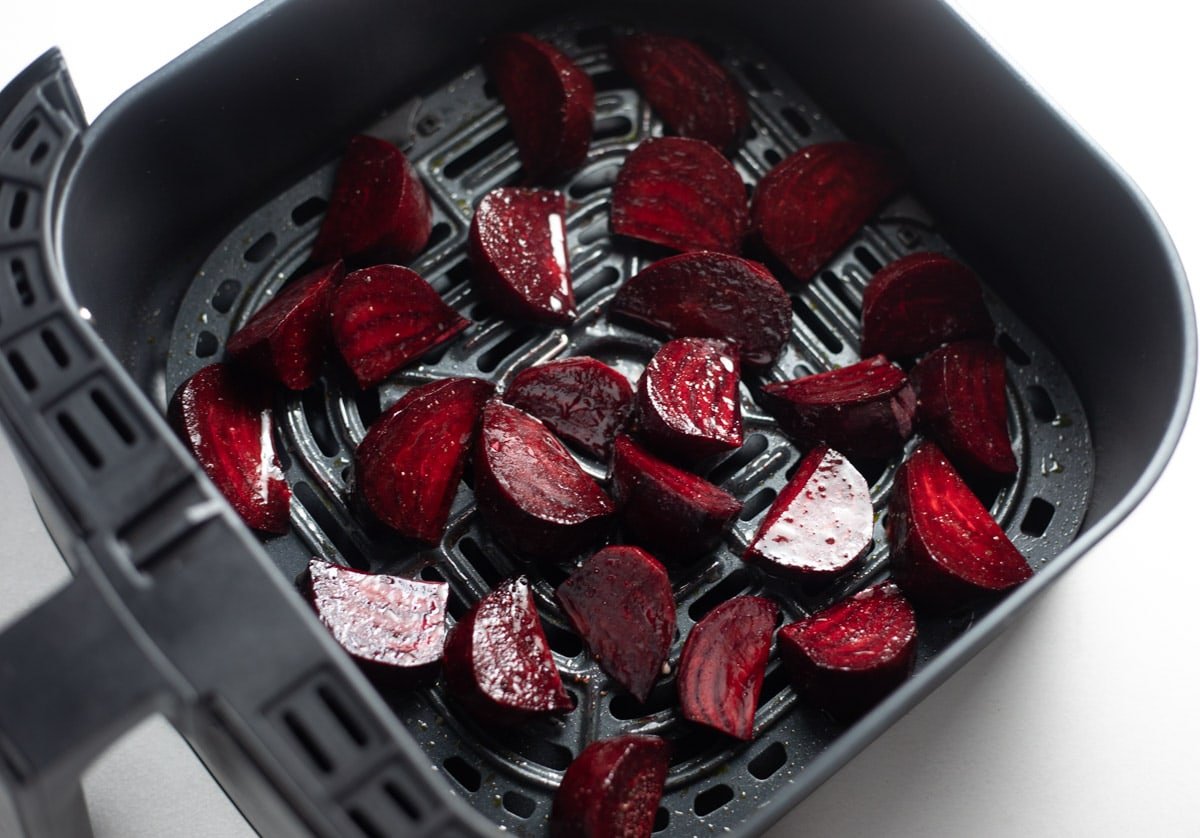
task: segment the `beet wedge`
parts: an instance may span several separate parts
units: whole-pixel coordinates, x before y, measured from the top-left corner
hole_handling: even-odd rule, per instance
[[[609,675],[641,702],[645,701],[667,658],[676,628],[676,612],[671,583],[661,563],[647,552],[635,546],[608,546],[591,557],[556,589],[556,596],[571,623],[586,643],[591,654]]]
[[[865,479],[842,454],[824,445],[810,450],[801,462],[797,471],[772,504],[742,558],[773,573],[803,579],[828,578],[842,572],[871,549],[874,515],[869,486]]]
[[[669,457],[691,462],[740,447],[744,438],[738,389],[740,368],[734,345],[724,341],[695,338],[682,338],[665,343],[647,366],[640,380],[636,400],[636,413],[642,438],[654,449]]]
[[[704,141],[728,154],[739,146],[746,134],[749,124],[749,113],[744,92],[722,67],[698,45],[686,39],[669,35],[638,33],[619,39],[614,46],[616,59],[655,111],[676,134]]]
[[[475,492],[480,518],[499,542],[519,555],[533,559],[564,559],[579,554],[604,533],[614,512],[614,504],[592,478],[588,476],[542,422],[520,410],[495,400],[484,406],[475,455]]]
[[[612,233],[645,241],[681,251],[714,251],[735,254],[740,252],[749,224],[746,188],[739,174],[717,149],[703,141],[681,137],[648,138],[628,155],[614,184],[611,201],[610,224]]]
[[[565,221],[566,207],[565,197],[558,192],[501,186],[485,195],[476,209],[471,225],[469,245],[474,284],[481,294],[501,313],[510,317],[553,325],[565,325],[577,317],[566,243]]]
[[[768,384],[762,388],[759,401],[802,450],[824,443],[855,459],[876,459],[889,457],[899,453],[913,432],[917,397],[904,371],[882,356],[874,356],[846,367],[793,380]]]
[[[550,838],[650,838],[669,767],[669,745],[664,739],[650,735],[627,734],[590,743],[569,766],[555,795],[550,816]]]
[[[519,724],[542,715],[569,712],[575,704],[564,687],[542,627],[527,579],[520,577],[504,581],[472,607],[452,628],[446,640],[443,671],[447,689],[465,708],[483,722],[494,724]]]
[[[428,195],[418,175],[402,152],[389,142],[360,134],[351,139],[338,169],[333,193],[310,257],[317,263],[346,259],[361,264],[408,261],[424,249],[432,230],[432,213]]]
[[[412,388],[373,424],[355,452],[356,491],[376,518],[406,536],[430,543],[440,542],[476,431],[483,405],[493,394],[494,386],[474,378],[449,378]]]
[[[634,276],[622,286],[610,304],[610,314],[628,318],[643,323],[674,337],[700,337],[717,338],[736,342],[742,362],[748,366],[761,367],[774,363],[791,334],[792,314],[790,299],[776,278],[761,264],[732,255],[708,252],[697,252],[678,255],[655,262]]]
[[[742,740],[752,739],[754,717],[779,613],[778,605],[770,599],[754,596],[738,596],[720,604],[693,627],[684,645],[679,664],[677,679],[681,710],[685,718]]]
[[[591,136],[595,110],[594,89],[590,77],[555,47],[528,34],[520,33],[498,36],[489,40],[485,49],[485,69],[506,109],[526,176],[530,180],[536,182],[558,178],[578,168],[585,160]]]
[[[618,430],[626,423],[633,409],[633,390],[624,374],[595,359],[585,355],[545,363],[524,370],[516,376],[505,391],[504,401],[540,419],[563,440],[597,459],[607,460]]]
[[[918,398],[917,421],[963,474],[988,478],[1006,478],[1017,473],[1017,465],[1007,427],[1005,358],[1003,352],[993,345],[982,341],[963,341],[952,343],[933,351],[913,367],[912,379]]]
[[[934,443],[923,442],[896,473],[888,510],[887,527],[893,578],[917,605],[945,611],[969,604],[981,596],[1005,591],[1032,577],[1030,566]]]
[[[207,476],[250,528],[268,533],[281,534],[288,530],[291,493],[274,447],[272,415],[262,389],[238,378],[228,365],[214,364],[202,368],[180,386],[168,405],[168,420]]]
[[[815,705],[844,721],[852,721],[867,711],[905,680],[912,672],[916,656],[917,627],[914,610],[894,583],[883,583],[868,588],[809,617],[781,628],[778,634],[780,656],[798,693]]]
[[[329,340],[329,317],[331,292],[344,276],[343,263],[339,261],[313,271],[290,284],[251,317],[227,342],[227,352],[231,360],[293,390],[305,390],[316,381],[325,357]]]
[[[862,351],[864,355],[883,354],[894,360],[916,357],[946,342],[974,338],[991,340],[994,334],[994,324],[983,299],[981,286],[977,277],[966,265],[939,253],[924,252],[911,254],[889,264],[875,274],[864,290],[862,312]]]
[[[656,555],[678,561],[692,560],[712,552],[731,528],[743,504],[729,493],[698,476],[655,457],[627,437],[621,436],[616,440],[611,476],[612,490],[618,506],[623,531],[627,539],[650,550]]]
[[[804,147],[782,160],[758,184],[751,207],[751,227],[763,246],[799,280],[808,282],[831,259],[878,210],[885,200],[900,187],[903,177],[902,168],[889,152],[856,143],[839,142]]]
[[[451,339],[468,327],[470,322],[445,303],[433,288],[415,272],[397,265],[379,265],[350,273],[334,291],[331,304],[333,341],[361,387],[373,386],[435,347]]]

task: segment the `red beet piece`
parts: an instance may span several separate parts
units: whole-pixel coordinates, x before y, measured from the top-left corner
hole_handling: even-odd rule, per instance
[[[942,254],[923,252],[911,254],[889,264],[875,274],[863,293],[862,351],[864,355],[882,353],[893,359],[915,357],[945,342],[973,338],[992,340],[994,325],[983,299],[979,280],[967,266]]]
[[[628,734],[590,743],[569,766],[555,795],[550,818],[550,838],[650,838],[669,766],[669,744],[661,738],[649,735]]]
[[[291,493],[274,448],[272,416],[263,391],[238,379],[231,368],[223,364],[214,364],[202,368],[179,387],[168,406],[168,419],[202,469],[249,527],[269,533],[287,532]]]
[[[555,191],[502,187],[487,193],[479,204],[472,220],[469,245],[476,287],[501,313],[512,317],[555,325],[565,325],[577,317],[566,244],[565,222],[566,208],[565,196]]]
[[[432,229],[432,213],[427,193],[418,175],[402,152],[389,142],[360,134],[351,139],[339,167],[329,207],[313,247],[312,260],[319,263],[345,258],[365,263],[378,262],[404,262],[417,255],[426,245]]]
[[[612,191],[610,224],[613,233],[639,239],[682,251],[700,250],[739,253],[749,224],[746,190],[740,175],[714,147],[700,140],[678,137],[647,139],[631,152],[625,160]]]
[[[586,156],[591,136],[595,109],[593,85],[588,75],[555,47],[530,35],[522,33],[505,35],[490,39],[485,50],[485,67],[507,111],[523,166],[529,179],[536,181],[558,177],[579,168]]]
[[[513,407],[494,400],[485,405],[475,455],[475,495],[482,520],[499,541],[513,551],[529,558],[563,559],[579,553],[603,533],[613,513],[613,503],[593,479],[584,472],[566,449],[539,420]]]
[[[379,383],[397,370],[466,329],[470,322],[445,303],[427,282],[414,272],[404,267],[393,265],[379,265],[350,273],[334,291],[331,304],[333,340],[360,386],[365,387]]]
[[[751,207],[751,225],[765,247],[800,280],[808,281],[839,251],[901,184],[902,168],[889,152],[860,144],[843,142],[807,146],[793,153],[776,165],[758,184]]]
[[[419,386],[406,393],[390,410],[374,423],[354,453],[357,490],[375,516],[404,535],[437,544],[443,534],[453,500],[469,454],[483,404],[493,395],[493,385],[474,378],[450,378]]]
[[[617,432],[625,423],[633,409],[633,389],[624,375],[596,359],[586,356],[577,356],[534,366],[519,373],[505,391],[504,400],[540,419],[561,438],[598,459],[607,459]]]
[[[612,489],[619,508],[624,533],[628,539],[649,549],[657,555],[678,560],[694,559],[711,552],[730,529],[742,508],[741,501],[704,479],[655,457],[623,435],[616,440],[612,471]]]
[[[638,547],[628,546],[609,546],[596,553],[558,587],[556,596],[564,611],[594,657],[604,670],[643,703],[661,672],[670,649],[676,626],[675,604],[670,581],[664,568],[653,556]]]
[[[616,58],[655,111],[676,134],[705,141],[728,154],[741,143],[749,125],[749,114],[744,92],[720,65],[695,43],[679,37],[657,34],[635,34],[620,39],[615,45]]]
[[[798,692],[816,705],[845,721],[854,720],[876,704],[909,676],[915,663],[917,630],[914,610],[894,584],[884,583],[869,588],[807,618],[781,628],[778,635],[780,656]]]
[[[893,578],[916,604],[948,611],[981,595],[1004,591],[1028,579],[1033,574],[1026,561],[934,443],[924,442],[897,471],[889,505],[887,524]]]
[[[681,654],[677,679],[681,709],[686,718],[742,740],[752,739],[754,717],[779,613],[776,603],[764,597],[738,596],[719,605],[692,628]]]
[[[972,475],[1006,477],[1017,473],[1017,465],[1008,432],[1005,387],[1005,357],[997,347],[982,341],[963,341],[949,344],[932,352],[914,366],[911,378],[918,396],[917,420],[961,471]]]
[[[801,462],[796,473],[780,493],[764,518],[754,539],[744,554],[744,560],[759,565],[772,572],[804,579],[825,578],[842,572],[871,548],[874,517],[869,487],[865,479],[840,453],[824,445],[811,450]]]
[[[541,624],[528,582],[523,576],[504,581],[475,605],[451,629],[445,645],[444,676],[448,689],[465,707],[482,721],[497,724],[519,724],[539,715],[569,712],[574,703],[564,688]]]
[[[707,252],[697,252],[678,255],[655,262],[625,283],[611,302],[610,312],[647,324],[674,337],[705,337],[726,339],[737,342],[742,362],[749,366],[760,367],[774,363],[791,334],[792,314],[790,299],[776,278],[761,264],[731,255]]]
[[[849,366],[793,380],[768,384],[762,388],[760,401],[766,410],[778,421],[781,428],[803,449],[825,443],[853,458],[885,458],[898,453],[913,432],[916,396],[903,370],[882,356],[875,356]]]
[[[743,440],[742,422],[738,389],[740,368],[734,345],[723,341],[695,338],[682,338],[665,343],[647,366],[639,382],[636,403],[637,415],[642,436],[654,448],[673,458],[692,461],[740,447]]]

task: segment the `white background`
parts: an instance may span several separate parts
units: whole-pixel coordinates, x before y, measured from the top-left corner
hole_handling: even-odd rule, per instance
[[[1133,515],[1045,595],[1028,615],[787,817],[769,836],[851,836],[1200,836],[1200,657],[1196,622],[1200,561],[1194,530],[1200,451],[1200,429],[1193,421],[1162,480]],[[1170,0],[1112,3],[1077,0],[957,0],[955,4],[1002,52],[1130,173],[1160,213],[1195,281],[1200,281],[1200,168],[1197,164],[1199,53],[1195,47],[1196,23],[1186,3]],[[211,0],[187,4],[136,0],[4,0],[0,14],[0,86],[51,44],[63,48],[89,118],[94,116],[124,90],[251,5],[247,0]],[[138,728],[92,770],[84,783],[98,835],[118,838],[250,835],[250,831],[169,727],[154,720]],[[67,573],[39,523],[7,445],[0,441],[0,626],[61,583]]]

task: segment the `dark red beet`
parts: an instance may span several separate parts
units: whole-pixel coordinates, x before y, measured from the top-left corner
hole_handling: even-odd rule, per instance
[[[202,469],[249,527],[269,533],[287,532],[291,493],[274,448],[272,416],[263,390],[239,380],[226,364],[214,364],[202,368],[179,387],[168,406],[168,419]]]
[[[447,305],[425,280],[409,269],[394,265],[379,265],[350,273],[334,291],[331,304],[333,339],[341,355],[362,387],[376,384],[433,348],[452,338],[470,325],[469,321]]]
[[[482,520],[501,543],[522,556],[538,559],[564,559],[577,554],[602,535],[613,513],[613,503],[593,479],[582,470],[566,449],[540,421],[513,407],[494,400],[484,407],[475,457],[475,495]]]
[[[565,197],[559,192],[508,187],[501,187],[486,194],[476,209],[471,225],[469,246],[475,286],[502,313],[512,317],[563,326],[576,318],[576,312],[566,240],[565,223],[566,208]]]
[[[899,453],[913,432],[916,397],[904,371],[882,356],[875,356],[849,366],[793,380],[768,384],[762,388],[760,401],[765,409],[778,421],[781,428],[803,449],[825,443],[853,458],[884,458]]]
[[[656,112],[676,134],[705,141],[728,154],[741,143],[749,125],[749,114],[744,93],[722,67],[697,45],[683,38],[654,34],[635,34],[620,39],[615,45],[616,58]]]
[[[799,694],[840,719],[851,721],[870,709],[909,676],[915,663],[917,630],[914,610],[893,583],[883,583],[869,588],[805,619],[781,628],[778,635],[780,656]]]
[[[865,479],[840,453],[824,445],[811,450],[801,462],[796,473],[780,493],[766,514],[753,541],[744,553],[744,560],[759,565],[772,572],[804,579],[828,577],[842,572],[871,548],[874,519],[869,487]]]
[[[882,353],[895,360],[917,356],[945,342],[971,338],[991,339],[994,333],[994,324],[984,302],[979,280],[967,266],[939,253],[922,252],[911,254],[891,263],[876,273],[864,291],[862,313],[862,351],[864,355]]]
[[[752,739],[754,717],[779,613],[776,603],[764,597],[738,596],[720,604],[692,628],[682,651],[677,678],[681,710],[686,718],[742,740]]]
[[[730,529],[742,508],[741,501],[704,479],[655,457],[624,435],[616,441],[611,477],[613,494],[619,508],[624,533],[628,539],[649,549],[657,555],[678,560],[694,559],[711,552]]]
[[[351,138],[339,167],[329,207],[313,247],[312,260],[319,263],[352,258],[363,263],[408,261],[425,247],[431,232],[432,214],[428,196],[418,175],[402,152],[386,141],[363,135]]]
[[[550,818],[550,838],[650,838],[669,765],[669,747],[666,741],[656,736],[628,734],[589,744],[569,766],[555,795]]]
[[[934,443],[924,442],[897,471],[889,505],[887,524],[893,578],[915,603],[947,611],[965,604],[981,595],[1004,591],[1028,579],[1033,574],[1026,561]]]
[[[543,630],[527,579],[520,577],[504,581],[475,605],[452,628],[446,641],[443,671],[447,689],[479,720],[495,724],[519,724],[539,715],[569,712],[574,703],[564,687]]]
[[[390,410],[374,423],[355,452],[356,490],[376,517],[404,535],[434,544],[440,540],[469,454],[483,404],[493,395],[493,385],[474,378],[450,378],[423,385],[408,391]]]
[[[776,278],[761,264],[726,254],[697,252],[678,255],[655,262],[625,283],[610,303],[610,313],[630,318],[661,330],[674,337],[704,337],[725,339],[737,342],[742,362],[749,366],[764,366],[775,362],[791,333],[792,313],[790,299]]]
[[[961,471],[968,474],[1003,478],[1014,475],[1018,469],[1007,428],[1005,357],[997,347],[982,341],[963,341],[949,344],[932,352],[914,366],[911,378],[918,396],[917,420],[927,434],[931,436]]]
[[[723,341],[683,337],[664,344],[647,366],[639,382],[636,407],[641,435],[652,447],[671,457],[691,462],[740,447],[743,439],[739,392],[739,363],[734,345]]]
[[[735,254],[740,252],[749,223],[745,185],[736,170],[714,147],[700,140],[678,137],[647,139],[631,152],[624,162],[612,191],[610,223],[612,232],[682,251],[716,251]]]
[[[856,143],[839,142],[804,147],[790,155],[774,167],[757,185],[751,208],[751,226],[765,247],[800,280],[808,281],[829,261],[876,212],[882,204],[902,183],[902,169],[889,152]]]
[[[633,409],[633,389],[623,374],[591,357],[577,356],[534,366],[519,373],[505,391],[504,400],[540,419],[560,437],[598,459],[607,459],[617,432],[625,423]]]
[[[576,630],[584,640],[590,652],[604,670],[643,703],[661,672],[670,649],[676,627],[676,613],[671,583],[663,566],[651,555],[638,547],[610,546],[598,551],[557,588],[556,597]]]
[[[522,33],[498,36],[489,40],[485,53],[485,67],[506,109],[526,175],[530,180],[538,181],[563,175],[579,167],[585,159],[591,136],[595,110],[593,85],[587,74],[553,46],[530,35]]]

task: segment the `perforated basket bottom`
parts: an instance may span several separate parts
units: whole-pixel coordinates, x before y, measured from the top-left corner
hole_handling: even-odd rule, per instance
[[[646,251],[608,236],[608,194],[625,154],[645,137],[662,133],[662,125],[610,64],[603,28],[575,23],[542,30],[592,76],[597,92],[596,134],[585,165],[564,187],[571,201],[568,236],[580,316],[569,328],[550,330],[505,322],[492,316],[471,290],[465,244],[473,205],[491,188],[517,181],[519,165],[504,111],[475,66],[422,99],[408,102],[370,131],[403,147],[428,187],[436,215],[430,247],[412,266],[474,324],[462,336],[376,389],[361,392],[332,360],[320,384],[302,395],[280,393],[276,411],[280,447],[294,495],[291,533],[265,543],[283,573],[298,577],[311,555],[361,568],[449,581],[454,618],[503,578],[529,569],[504,553],[475,519],[470,488],[460,488],[443,542],[433,549],[416,546],[355,517],[348,489],[353,449],[372,420],[411,386],[447,376],[481,376],[502,386],[524,366],[564,355],[593,354],[635,380],[660,341],[607,321],[604,307],[619,285],[647,263]],[[678,718],[673,677],[664,677],[643,707],[611,685],[568,628],[551,594],[573,563],[535,575],[535,594],[557,663],[579,706],[564,718],[532,723],[516,731],[483,728],[450,705],[441,689],[384,695],[452,786],[498,824],[519,834],[543,835],[552,794],[569,762],[591,740],[624,732],[652,732],[672,740],[674,757],[655,832],[684,836],[735,827],[805,768],[842,730],[833,721],[797,702],[776,657],[768,668],[752,742],[738,745]],[[1073,388],[1058,363],[1000,300],[987,294],[1007,357],[1009,421],[1021,471],[992,501],[991,510],[1035,570],[1069,544],[1082,521],[1092,482],[1093,465],[1086,419]],[[290,187],[237,226],[197,274],[176,316],[165,373],[168,394],[197,369],[220,358],[226,338],[303,266],[330,192],[337,164],[331,163]],[[744,501],[744,512],[722,547],[711,557],[672,572],[680,629],[670,656],[672,669],[691,626],[717,603],[738,593],[769,592],[790,622],[887,576],[883,515],[895,465],[868,477],[877,514],[875,549],[851,576],[823,589],[781,584],[744,565],[738,557],[800,456],[755,404],[742,384],[746,444],[712,469],[708,477]],[[908,195],[889,203],[808,287],[790,288],[795,312],[792,337],[780,361],[761,380],[782,380],[856,362],[862,289],[876,268],[916,249],[951,252],[922,208]],[[751,47],[700,38],[748,91],[754,132],[733,162],[750,185],[796,147],[844,137],[802,89]],[[918,670],[967,627],[978,614],[966,612],[946,618],[920,618]],[[588,472],[603,479],[604,464],[581,460]]]

